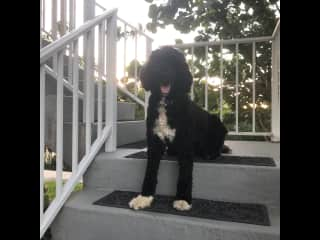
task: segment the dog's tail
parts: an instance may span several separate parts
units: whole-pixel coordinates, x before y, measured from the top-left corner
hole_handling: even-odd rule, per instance
[[[228,153],[226,154],[230,153],[228,154],[232,153],[232,149],[226,145],[223,145],[222,152],[223,153]]]

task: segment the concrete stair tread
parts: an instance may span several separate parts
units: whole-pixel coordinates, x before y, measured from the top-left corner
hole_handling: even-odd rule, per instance
[[[209,163],[194,163],[193,193],[193,197],[197,198],[226,201],[239,202],[268,204],[276,206],[280,205],[280,166],[272,167]],[[140,191],[143,180],[143,174],[145,170],[147,159],[140,159],[124,158],[128,155],[141,150],[142,149],[128,149],[124,148],[112,153],[100,153],[90,167],[84,176],[84,182],[88,188],[97,189],[114,189],[128,191]],[[170,195],[175,194],[178,171],[178,163],[174,161],[161,160],[158,177],[157,194]]]
[[[67,202],[63,209],[61,219],[59,216],[53,226],[54,231],[61,231],[61,226],[67,222],[78,221],[75,219],[66,219],[73,215],[70,211],[75,212],[77,217],[88,215],[92,216],[97,215],[96,218],[111,219],[116,222],[121,221],[131,222],[132,231],[137,230],[133,232],[130,239],[140,239],[141,235],[146,235],[150,234],[154,231],[160,231],[153,234],[158,234],[162,231],[162,236],[154,235],[154,239],[182,239],[180,238],[166,238],[166,233],[174,233],[186,238],[183,239],[219,239],[223,240],[266,239],[280,239],[280,224],[279,209],[267,206],[271,223],[271,226],[263,226],[241,223],[229,222],[212,220],[190,217],[181,216],[141,211],[135,211],[128,209],[123,209],[93,205],[92,203],[102,197],[112,192],[114,189],[107,189],[103,191],[90,189],[85,189],[84,191],[73,194]],[[119,232],[108,228],[109,222],[102,231],[113,239],[117,239]],[[127,231],[130,226],[124,227],[125,222],[121,222],[123,230]],[[148,234],[147,225],[153,225]],[[64,211],[70,212],[66,215],[63,214]],[[83,229],[89,226],[82,226]],[[116,231],[110,235],[110,232]],[[105,223],[101,223],[103,226]],[[115,225],[114,227],[120,227]]]
[[[147,148],[137,149],[129,148],[131,149],[122,148],[117,149],[117,150],[117,151],[110,153],[103,152],[98,155],[97,154],[96,160],[108,160],[116,158],[117,160],[122,161],[145,161],[146,159],[133,158],[129,158],[125,157],[127,156],[134,153],[147,150]],[[278,161],[275,161],[276,165],[275,167],[265,166],[248,165],[228,164],[219,164],[212,162],[214,163],[205,163],[203,162],[199,163],[195,162],[194,164],[197,166],[212,166],[221,167],[226,168],[224,167],[237,168],[256,168],[260,169],[273,170],[271,169],[278,171],[280,170],[280,165],[279,167]],[[253,156],[249,154],[237,154],[231,153],[233,154],[228,154],[228,155],[239,156]],[[162,162],[176,163],[173,161],[171,161],[163,159]],[[227,155],[227,154],[221,154],[223,155]]]

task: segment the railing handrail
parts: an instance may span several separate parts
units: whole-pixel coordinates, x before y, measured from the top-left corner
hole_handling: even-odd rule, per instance
[[[208,41],[202,41],[191,43],[174,44],[170,45],[162,45],[165,46],[170,46],[180,48],[200,47],[211,46],[209,45],[213,46],[228,45],[235,44],[240,43],[238,44],[244,43],[259,42],[272,41],[274,37],[270,36],[265,36],[263,37],[245,38],[241,38],[226,40],[220,39],[222,40]]]
[[[276,35],[280,28],[280,17],[273,32],[272,36],[273,40],[276,36]]]
[[[114,15],[119,10],[115,9],[112,9],[91,20],[88,21],[78,28],[66,34],[59,39],[51,43],[45,47],[41,49],[40,50],[40,64],[42,64],[56,52],[63,48],[67,45],[71,43],[79,37],[94,27],[99,24],[104,20]]]
[[[180,48],[197,47],[214,46],[225,45],[238,44],[245,43],[260,42],[271,41],[275,39],[276,34],[279,30],[280,26],[280,17],[275,27],[272,35],[271,36],[267,36],[248,38],[238,38],[225,40],[223,39],[212,41],[202,41],[190,43],[175,44],[169,45],[162,45],[165,46],[170,46]]]

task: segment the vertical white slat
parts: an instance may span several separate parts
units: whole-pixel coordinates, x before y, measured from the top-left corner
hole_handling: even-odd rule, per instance
[[[236,107],[236,133],[240,132],[239,131],[239,45],[240,44],[236,43]]]
[[[73,71],[72,67],[73,55],[72,57],[73,50],[73,46],[71,43],[69,46],[68,52],[69,50],[68,63],[68,76],[67,80],[72,84],[73,79],[72,77],[73,73],[72,69]]]
[[[53,71],[56,73],[58,70],[57,71],[58,67],[58,59],[57,54],[54,54],[53,59]]]
[[[99,74],[98,79],[98,138],[100,138],[102,133],[102,100],[103,102],[102,95],[102,83],[103,79],[102,79],[104,71],[104,57],[105,51],[104,47],[105,37],[105,26],[104,22],[100,24],[99,25],[99,39],[98,46],[99,50],[98,65]]]
[[[86,95],[85,102],[85,124],[86,128],[85,141],[85,154],[88,154],[90,150],[91,142],[91,126],[92,116],[91,114],[92,110],[90,106],[91,104],[92,93],[91,89],[92,73],[91,75],[92,69],[92,64],[91,57],[92,51],[90,42],[91,38],[92,33],[93,35],[93,29],[85,34],[86,41],[87,45],[86,50],[86,58],[85,63],[86,61],[85,74],[85,86],[86,92],[85,90]]]
[[[46,23],[45,25],[46,21],[46,3],[45,5],[46,0],[43,0],[42,7],[42,29],[46,30],[44,29],[46,29]]]
[[[272,132],[271,141],[274,142],[279,142],[280,140],[280,25],[279,28],[277,32],[275,33],[275,37],[272,41],[272,69],[271,90],[272,90],[271,95],[271,128]]]
[[[219,103],[220,107],[220,118],[222,122],[223,120],[223,44],[221,41],[220,47],[220,51],[221,55],[220,60],[220,105]]]
[[[60,0],[60,24],[61,24],[60,28],[61,34],[60,32],[61,36],[60,37],[64,35],[65,35],[66,31],[66,27],[67,11],[67,4],[66,0]]]
[[[72,129],[72,174],[75,175],[78,167],[78,145],[79,139],[78,141],[79,133],[78,135],[79,127],[79,96],[78,92],[79,88],[79,68],[78,47],[78,40],[75,40],[72,45],[73,47],[73,66],[72,64],[73,70],[73,81],[72,79],[73,85],[73,108]]]
[[[75,11],[74,13],[75,7],[75,0],[69,0],[69,31],[72,31],[75,27],[75,23],[74,19]],[[72,62],[74,58],[72,57],[73,49],[73,44],[70,44],[69,52],[68,67],[68,80],[72,85],[73,81],[73,79],[72,72],[73,74],[72,68],[73,70],[73,66]]]
[[[191,62],[191,72],[193,78],[194,76],[194,47],[192,47],[191,50],[192,57]],[[193,80],[191,88],[191,99],[194,100],[194,79],[191,80]]]
[[[136,31],[135,36],[135,44],[134,59],[135,59],[134,66],[134,70],[135,86],[134,88],[135,94],[136,97],[138,94],[138,87],[137,83],[138,85],[137,66],[137,58],[138,44],[137,46],[138,38],[138,31]]]
[[[75,2],[77,1],[73,0],[69,0],[70,5],[69,6],[69,31],[73,31],[71,30],[75,29]]]
[[[57,133],[56,140],[57,138],[56,145],[56,179],[56,197],[59,198],[61,197],[63,184],[62,179],[63,181],[63,126],[63,97],[64,99],[63,92],[63,61],[64,51],[60,51],[58,54],[58,61],[57,94]]]
[[[208,46],[205,46],[205,110],[208,110]]]
[[[150,55],[151,55],[152,49],[152,40],[148,38],[146,38],[146,59],[147,61]],[[144,109],[145,115],[145,119],[147,119],[147,114],[149,102],[150,94],[151,96],[150,91],[145,91],[145,104]]]
[[[107,63],[106,61],[107,75],[108,77],[106,85],[106,126],[111,126],[111,134],[106,142],[105,149],[106,152],[112,152],[116,150],[117,136],[117,91],[116,68],[116,62],[117,48],[116,50],[117,42],[117,11],[113,16],[108,19],[107,26]]]
[[[40,224],[41,224],[43,220],[44,206],[44,161],[45,141],[45,90],[45,69],[43,64],[40,68]]]
[[[124,24],[124,34],[125,32],[124,37],[124,56],[123,54],[124,59],[123,62],[124,60],[124,64],[123,71],[124,71],[123,74],[124,78],[126,75],[126,62],[127,46],[127,38],[126,34],[127,28],[127,24]]]
[[[40,50],[42,47],[42,35],[43,21],[42,17],[43,11],[43,0],[40,0]]]
[[[255,132],[256,120],[255,114],[256,104],[256,84],[255,86],[256,78],[256,44],[257,43],[253,42],[252,47],[252,81],[253,79],[252,86],[253,89],[252,94],[252,101],[253,105],[252,110],[252,132]]]
[[[89,50],[90,62],[89,60],[90,66],[89,64],[90,68],[89,69],[91,78],[90,85],[91,96],[90,100],[90,108],[91,118],[91,122],[92,124],[95,120],[95,99],[96,101],[95,94],[96,83],[95,76],[95,39],[94,41],[95,35],[95,29],[94,27],[89,35]]]
[[[88,73],[91,77],[92,78],[94,71],[94,29],[92,29],[93,34],[86,34],[87,36],[83,38],[85,39],[85,43],[84,47],[86,50],[86,54],[90,55],[84,58],[90,61],[86,61],[86,66],[88,69]],[[94,18],[95,16],[95,1],[93,0],[85,0],[87,1],[83,1],[83,13],[83,21],[86,22]],[[90,102],[91,103],[84,107],[86,108],[88,107],[91,114],[91,118],[89,118],[86,120],[93,122],[94,120],[94,109],[94,104],[93,91],[94,93],[93,81],[91,81],[88,87],[88,91],[89,89],[91,95],[91,99],[89,99]],[[85,108],[84,114],[86,114],[86,110]],[[85,93],[86,96],[89,93]],[[86,118],[84,115],[84,119],[87,119]]]
[[[52,10],[51,19],[52,17],[51,22],[51,26],[52,36],[53,40],[56,40],[57,38],[57,0],[52,0]]]

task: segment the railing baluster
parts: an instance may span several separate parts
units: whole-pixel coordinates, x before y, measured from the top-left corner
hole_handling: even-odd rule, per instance
[[[46,25],[45,26],[46,20],[46,3],[45,5],[46,0],[43,0],[42,7],[42,28],[45,29]]]
[[[152,51],[152,40],[148,38],[146,38],[146,59],[148,59]],[[145,113],[145,119],[147,119],[147,115],[149,100],[151,93],[150,95],[150,91],[145,91],[145,97],[144,101],[145,103],[144,109]]]
[[[43,20],[42,16],[43,12],[43,0],[40,0],[40,50],[42,47],[42,36]]]
[[[205,110],[208,110],[208,46],[205,46]]]
[[[138,47],[137,43],[138,39],[138,31],[136,31],[135,36],[135,50],[134,55],[135,53],[134,57],[135,61],[134,62],[134,71],[135,85],[134,89],[136,97],[138,94],[138,88],[137,83],[138,85],[137,72],[137,55]]]
[[[123,72],[124,70],[123,75],[125,78],[126,74],[126,57],[127,41],[126,33],[127,29],[127,24],[125,24],[124,27],[124,57],[123,55],[124,59],[124,65]]]
[[[45,141],[44,143],[45,135],[45,72],[44,65],[41,65],[40,70],[40,222],[41,224],[43,220],[44,206],[44,161]]]
[[[271,141],[275,142],[279,142],[280,140],[280,25],[278,25],[278,27],[273,34],[275,38],[272,41],[272,66],[271,89],[271,129],[272,133],[271,137]]]
[[[75,23],[74,19],[75,11],[74,13],[75,7],[75,0],[69,0],[69,31],[72,31],[75,27]],[[72,73],[72,67],[73,69],[72,61],[75,59],[72,57],[72,53],[74,52],[73,48],[73,44],[70,44],[69,52],[68,67],[68,80],[71,84],[73,80]]]
[[[76,173],[78,166],[78,141],[79,119],[79,93],[78,95],[79,87],[79,68],[78,47],[78,39],[73,42],[73,94],[73,108],[72,129],[72,174],[76,174]]]
[[[192,47],[191,50],[192,57],[191,62],[191,72],[193,78],[194,76],[194,47]],[[192,81],[191,92],[191,99],[194,100],[194,79],[192,79],[193,83]]]
[[[86,53],[85,57],[86,57],[85,63],[86,61],[85,74],[85,80],[86,88],[85,86],[86,92],[85,90],[86,95],[85,100],[85,125],[86,130],[85,139],[85,153],[88,154],[90,150],[91,142],[91,126],[92,116],[91,114],[92,110],[90,106],[92,101],[91,102],[92,93],[91,89],[92,73],[91,75],[92,70],[91,51],[91,47],[92,45],[90,44],[91,40],[92,30],[91,30],[87,32],[85,36],[87,45],[86,49]]]
[[[223,120],[223,44],[221,41],[220,48],[221,55],[220,60],[220,105],[219,103],[220,107],[220,118],[222,122]]]
[[[66,32],[66,27],[67,11],[67,4],[66,0],[60,0],[60,24],[61,24],[60,28],[61,34],[60,32],[60,37],[64,35]]]
[[[72,31],[75,27],[75,5],[76,1],[74,0],[69,0],[70,5],[69,6],[69,31]]]
[[[236,47],[236,107],[236,133],[240,132],[239,131],[239,45],[237,42]]]
[[[105,52],[104,48],[105,36],[105,26],[104,22],[99,25],[99,40],[98,47],[99,51],[98,68],[99,72],[98,81],[98,138],[101,136],[102,132],[102,82],[103,80],[102,79],[104,71],[104,56]]]
[[[111,126],[111,135],[106,143],[105,148],[106,152],[112,152],[116,150],[117,140],[117,130],[116,126],[117,116],[117,93],[116,70],[116,54],[117,26],[117,17],[116,13],[108,20],[107,25],[107,60],[106,64],[107,72],[107,78],[108,76],[106,87],[106,126]]]
[[[69,50],[68,63],[68,76],[67,80],[72,84],[73,79],[72,76],[73,75],[72,68],[72,62],[74,58],[72,56],[73,50],[73,46],[71,43],[69,46],[68,52]]]
[[[57,133],[56,140],[57,138],[56,145],[56,154],[57,152],[56,159],[56,197],[59,199],[62,193],[62,188],[63,182],[62,184],[63,164],[63,97],[64,99],[63,92],[63,61],[64,51],[60,51],[58,54],[58,67],[57,88]]]
[[[57,38],[57,0],[52,0],[52,11],[51,22],[52,36],[53,40],[56,40]]]
[[[252,44],[252,81],[253,79],[252,86],[253,89],[252,94],[252,101],[253,105],[252,110],[252,131],[255,132],[256,125],[255,121],[256,121],[255,115],[256,103],[256,87],[255,83],[256,79],[256,44],[254,41]]]

